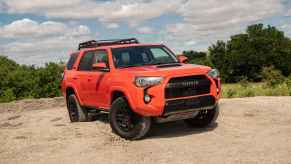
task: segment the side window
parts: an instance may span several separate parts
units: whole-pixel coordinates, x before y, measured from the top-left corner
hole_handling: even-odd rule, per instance
[[[94,64],[102,62],[106,64],[107,66],[108,67],[109,67],[108,56],[106,52],[107,51],[103,51],[99,50],[101,51],[96,51],[94,52],[93,63],[91,64]]]
[[[79,70],[82,71],[90,71],[92,68],[92,60],[94,56],[94,52],[86,52],[88,53],[84,54],[80,62],[79,66]]]
[[[74,64],[77,58],[79,53],[73,53],[75,54],[71,54],[70,58],[67,63],[67,64],[66,68],[67,66],[67,70],[72,70]]]
[[[79,71],[91,71],[92,69],[92,65],[100,62],[104,62],[107,66],[108,68],[109,66],[108,60],[108,56],[106,52],[107,51],[102,51],[98,50],[100,51],[94,51],[86,52],[82,58],[79,65]]]
[[[144,63],[149,63],[150,62],[150,58],[148,54],[144,52],[140,55],[142,55],[142,59]]]

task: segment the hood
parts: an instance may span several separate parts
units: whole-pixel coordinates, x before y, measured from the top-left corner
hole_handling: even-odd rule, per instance
[[[128,73],[133,74],[136,76],[161,76],[165,77],[170,76],[192,75],[199,74],[207,74],[207,73],[211,68],[207,66],[198,65],[192,64],[180,64],[178,65],[152,65],[135,67],[131,67],[127,68],[117,69],[121,73]]]

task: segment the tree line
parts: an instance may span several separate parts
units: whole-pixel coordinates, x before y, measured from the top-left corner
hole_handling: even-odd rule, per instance
[[[49,63],[42,67],[37,68],[33,66],[21,65],[17,64],[15,61],[11,60],[4,56],[0,56],[0,102],[7,102],[20,99],[27,98],[36,98],[53,97],[60,96],[61,94],[59,87],[60,82],[64,66],[63,64],[57,63]]]
[[[272,26],[263,27],[265,26],[262,24],[257,24],[246,27],[248,28],[245,33],[235,35],[230,37],[230,40],[225,42],[220,40],[213,44],[208,48],[208,52],[186,51],[182,52],[189,58],[190,63],[195,63],[207,65],[217,68],[221,73],[222,79],[224,82],[231,83],[238,82],[242,80],[257,82],[264,80],[264,72],[271,68],[272,70],[281,74],[286,77],[290,75],[291,71],[291,42],[290,38],[286,37],[283,32]]]
[[[248,27],[245,33],[235,35],[230,37],[230,40],[226,41],[219,40],[208,48],[208,52],[199,52],[191,50],[182,52],[188,57],[190,63],[207,65],[216,68],[221,72],[222,82],[231,83],[244,81],[257,82],[267,80],[271,86],[284,81],[287,76],[289,76],[289,84],[291,89],[291,42],[290,38],[286,37],[283,32],[272,26],[263,27],[265,26],[262,24],[256,24]],[[26,98],[33,98],[54,97],[62,95],[59,89],[60,80],[61,81],[64,64],[60,63],[49,63],[42,67],[37,68],[33,66],[20,65],[4,56],[0,56],[0,102],[6,102]]]

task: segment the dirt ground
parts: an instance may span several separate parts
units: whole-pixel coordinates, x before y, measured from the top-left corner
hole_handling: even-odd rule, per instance
[[[220,103],[221,107],[221,112],[216,125],[206,129],[192,129],[184,125],[182,121],[155,125],[147,138],[137,141],[126,141],[111,133],[110,127],[106,120],[106,115],[100,115],[97,121],[84,123],[70,123],[68,118],[66,109],[62,98],[31,100],[27,100],[4,104],[0,104],[0,163],[5,164],[32,163],[43,164],[66,163],[81,163],[88,164],[92,163],[105,164],[109,163],[118,164],[145,163],[143,164],[160,163],[174,164],[183,163],[233,163],[273,163],[284,164],[291,163],[291,97],[256,97],[252,98],[223,99]]]

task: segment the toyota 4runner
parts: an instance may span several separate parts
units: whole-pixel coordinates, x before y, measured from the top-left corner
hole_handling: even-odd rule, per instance
[[[191,64],[186,64],[187,58],[181,54],[177,56],[168,48],[161,44],[141,44],[134,38],[129,39],[90,41],[79,44],[79,50],[71,55],[64,72],[61,88],[62,92],[66,99],[68,111],[71,122],[88,121],[89,117],[89,112],[96,111],[108,112],[110,125],[114,133],[126,139],[132,140],[141,138],[147,134],[153,122],[161,123],[171,121],[182,120],[191,127],[205,127],[215,122],[219,112],[218,102],[221,91],[219,73],[216,69],[212,69],[206,66]]]

